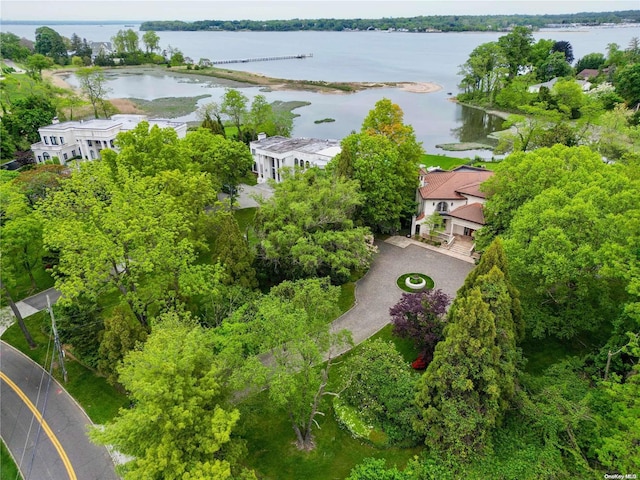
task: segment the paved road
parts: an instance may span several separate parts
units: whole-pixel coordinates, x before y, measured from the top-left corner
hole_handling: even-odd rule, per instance
[[[390,322],[389,309],[400,299],[403,292],[396,284],[397,278],[402,274],[414,272],[426,274],[434,280],[435,286],[453,297],[474,265],[468,262],[406,242],[396,242],[407,246],[402,248],[388,242],[377,242],[379,251],[370,270],[356,283],[356,305],[350,310],[334,321],[332,331],[347,329],[351,331],[354,343],[358,344],[373,335]]]
[[[63,388],[54,379],[49,383],[49,376],[45,371],[25,356],[4,342],[0,342],[0,434],[11,452],[25,480],[118,480],[113,463],[106,449],[90,442],[86,434],[87,428],[91,423],[85,413]]]

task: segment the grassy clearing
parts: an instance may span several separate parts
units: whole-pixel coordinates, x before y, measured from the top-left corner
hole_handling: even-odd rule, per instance
[[[239,434],[246,439],[249,454],[246,462],[248,466],[256,470],[259,478],[283,480],[291,479],[320,480],[345,478],[353,467],[367,457],[386,458],[388,466],[395,465],[402,469],[408,460],[418,453],[419,449],[405,449],[393,448],[379,449],[360,439],[355,439],[345,430],[341,428],[335,418],[331,402],[326,397],[323,407],[324,417],[317,417],[321,428],[315,432],[317,448],[311,452],[299,452],[294,445],[295,435],[285,411],[269,408],[268,392],[262,392],[242,403]]]
[[[7,480],[15,480],[24,478],[19,474],[18,469],[14,461],[5,445],[3,441],[0,440],[0,478]]]
[[[152,100],[148,100],[133,98],[129,98],[134,104],[148,115],[152,117],[175,118],[190,114],[196,110],[198,101],[204,98],[212,97],[208,94],[191,97],[172,97],[160,98]]]
[[[460,142],[456,143],[452,143],[442,144],[436,145],[436,148],[440,148],[447,151],[457,151],[480,150],[493,150],[493,147],[490,145],[482,143],[470,142]]]
[[[117,391],[102,377],[97,376],[94,372],[67,356],[66,366],[68,373],[68,382],[64,384],[59,367],[54,367],[54,376],[81,405],[94,423],[104,423],[114,417],[120,408],[126,406],[128,402],[127,396]],[[19,328],[15,323],[3,334],[2,339],[24,353],[48,371],[50,364],[52,343],[48,334],[49,328],[49,315],[45,312],[40,312],[25,319],[28,328],[38,345],[36,349],[30,349]]]

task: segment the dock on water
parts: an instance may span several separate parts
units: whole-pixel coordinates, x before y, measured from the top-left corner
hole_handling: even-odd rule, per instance
[[[247,58],[242,59],[220,60],[215,60],[211,61],[211,64],[216,65],[224,64],[243,63],[254,62],[273,61],[280,60],[299,59],[303,59],[313,57],[312,52],[307,54],[288,55],[282,56],[265,57]]]

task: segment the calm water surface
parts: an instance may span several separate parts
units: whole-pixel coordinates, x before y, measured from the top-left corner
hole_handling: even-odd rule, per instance
[[[280,78],[337,81],[400,81],[433,82],[443,86],[440,92],[429,94],[408,93],[398,89],[377,89],[351,94],[328,95],[303,92],[262,92],[256,87],[244,88],[243,92],[250,98],[259,93],[264,94],[268,100],[304,100],[313,104],[295,110],[298,115],[294,123],[294,135],[333,138],[341,138],[358,129],[367,113],[379,99],[386,97],[399,104],[405,113],[405,121],[413,126],[428,153],[444,153],[436,144],[460,141],[484,141],[486,134],[499,128],[501,120],[477,110],[466,108],[449,101],[449,93],[457,93],[459,66],[466,61],[471,51],[479,44],[496,40],[503,33],[438,33],[428,34],[368,32],[159,32],[161,47],[174,46],[196,61],[203,57],[213,60],[313,53],[313,58],[269,62],[232,64],[229,68],[254,72]],[[148,99],[209,94],[213,97],[201,100],[201,104],[220,99],[225,88],[208,77],[187,77],[155,72],[110,76],[111,98],[128,97]],[[608,43],[616,43],[625,48],[633,36],[640,37],[640,27],[577,30],[575,31],[541,31],[534,34],[535,39],[547,38],[571,41],[576,60],[590,52],[606,52]],[[55,25],[54,29],[66,37],[73,33],[92,41],[108,41],[125,25]],[[2,29],[33,40],[36,25],[3,25]],[[491,155],[487,151],[451,153],[458,156]],[[314,124],[314,120],[328,117],[336,119],[334,123]],[[180,118],[195,121],[195,114]]]

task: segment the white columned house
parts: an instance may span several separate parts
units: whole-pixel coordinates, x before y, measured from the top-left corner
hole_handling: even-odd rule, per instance
[[[430,232],[429,218],[436,212],[440,215],[444,223],[441,234],[447,243],[451,243],[457,239],[461,243],[473,244],[474,232],[484,225],[483,206],[486,200],[486,195],[480,190],[480,185],[493,175],[492,171],[481,168],[462,166],[450,171],[435,169],[430,171],[420,170],[420,186],[417,193],[418,215],[412,218],[412,233],[416,235],[427,236]]]
[[[250,142],[250,147],[254,162],[252,171],[257,174],[257,183],[263,183],[270,179],[278,183],[282,181],[281,168],[287,167],[292,169],[296,167],[304,169],[316,166],[323,169],[341,150],[339,140],[307,138],[288,138],[280,136],[267,137],[264,133],[260,133],[256,141]]]
[[[62,165],[73,159],[79,159],[92,160],[100,158],[100,151],[105,148],[116,149],[114,141],[118,133],[134,129],[141,121],[148,121],[150,128],[156,125],[160,128],[173,128],[177,133],[179,138],[183,138],[187,131],[187,123],[160,119],[149,119],[143,115],[126,115],[114,115],[109,119],[96,119],[84,121],[73,121],[54,124],[39,128],[40,142],[31,145],[31,149],[34,153],[37,163],[43,163],[57,156]]]

